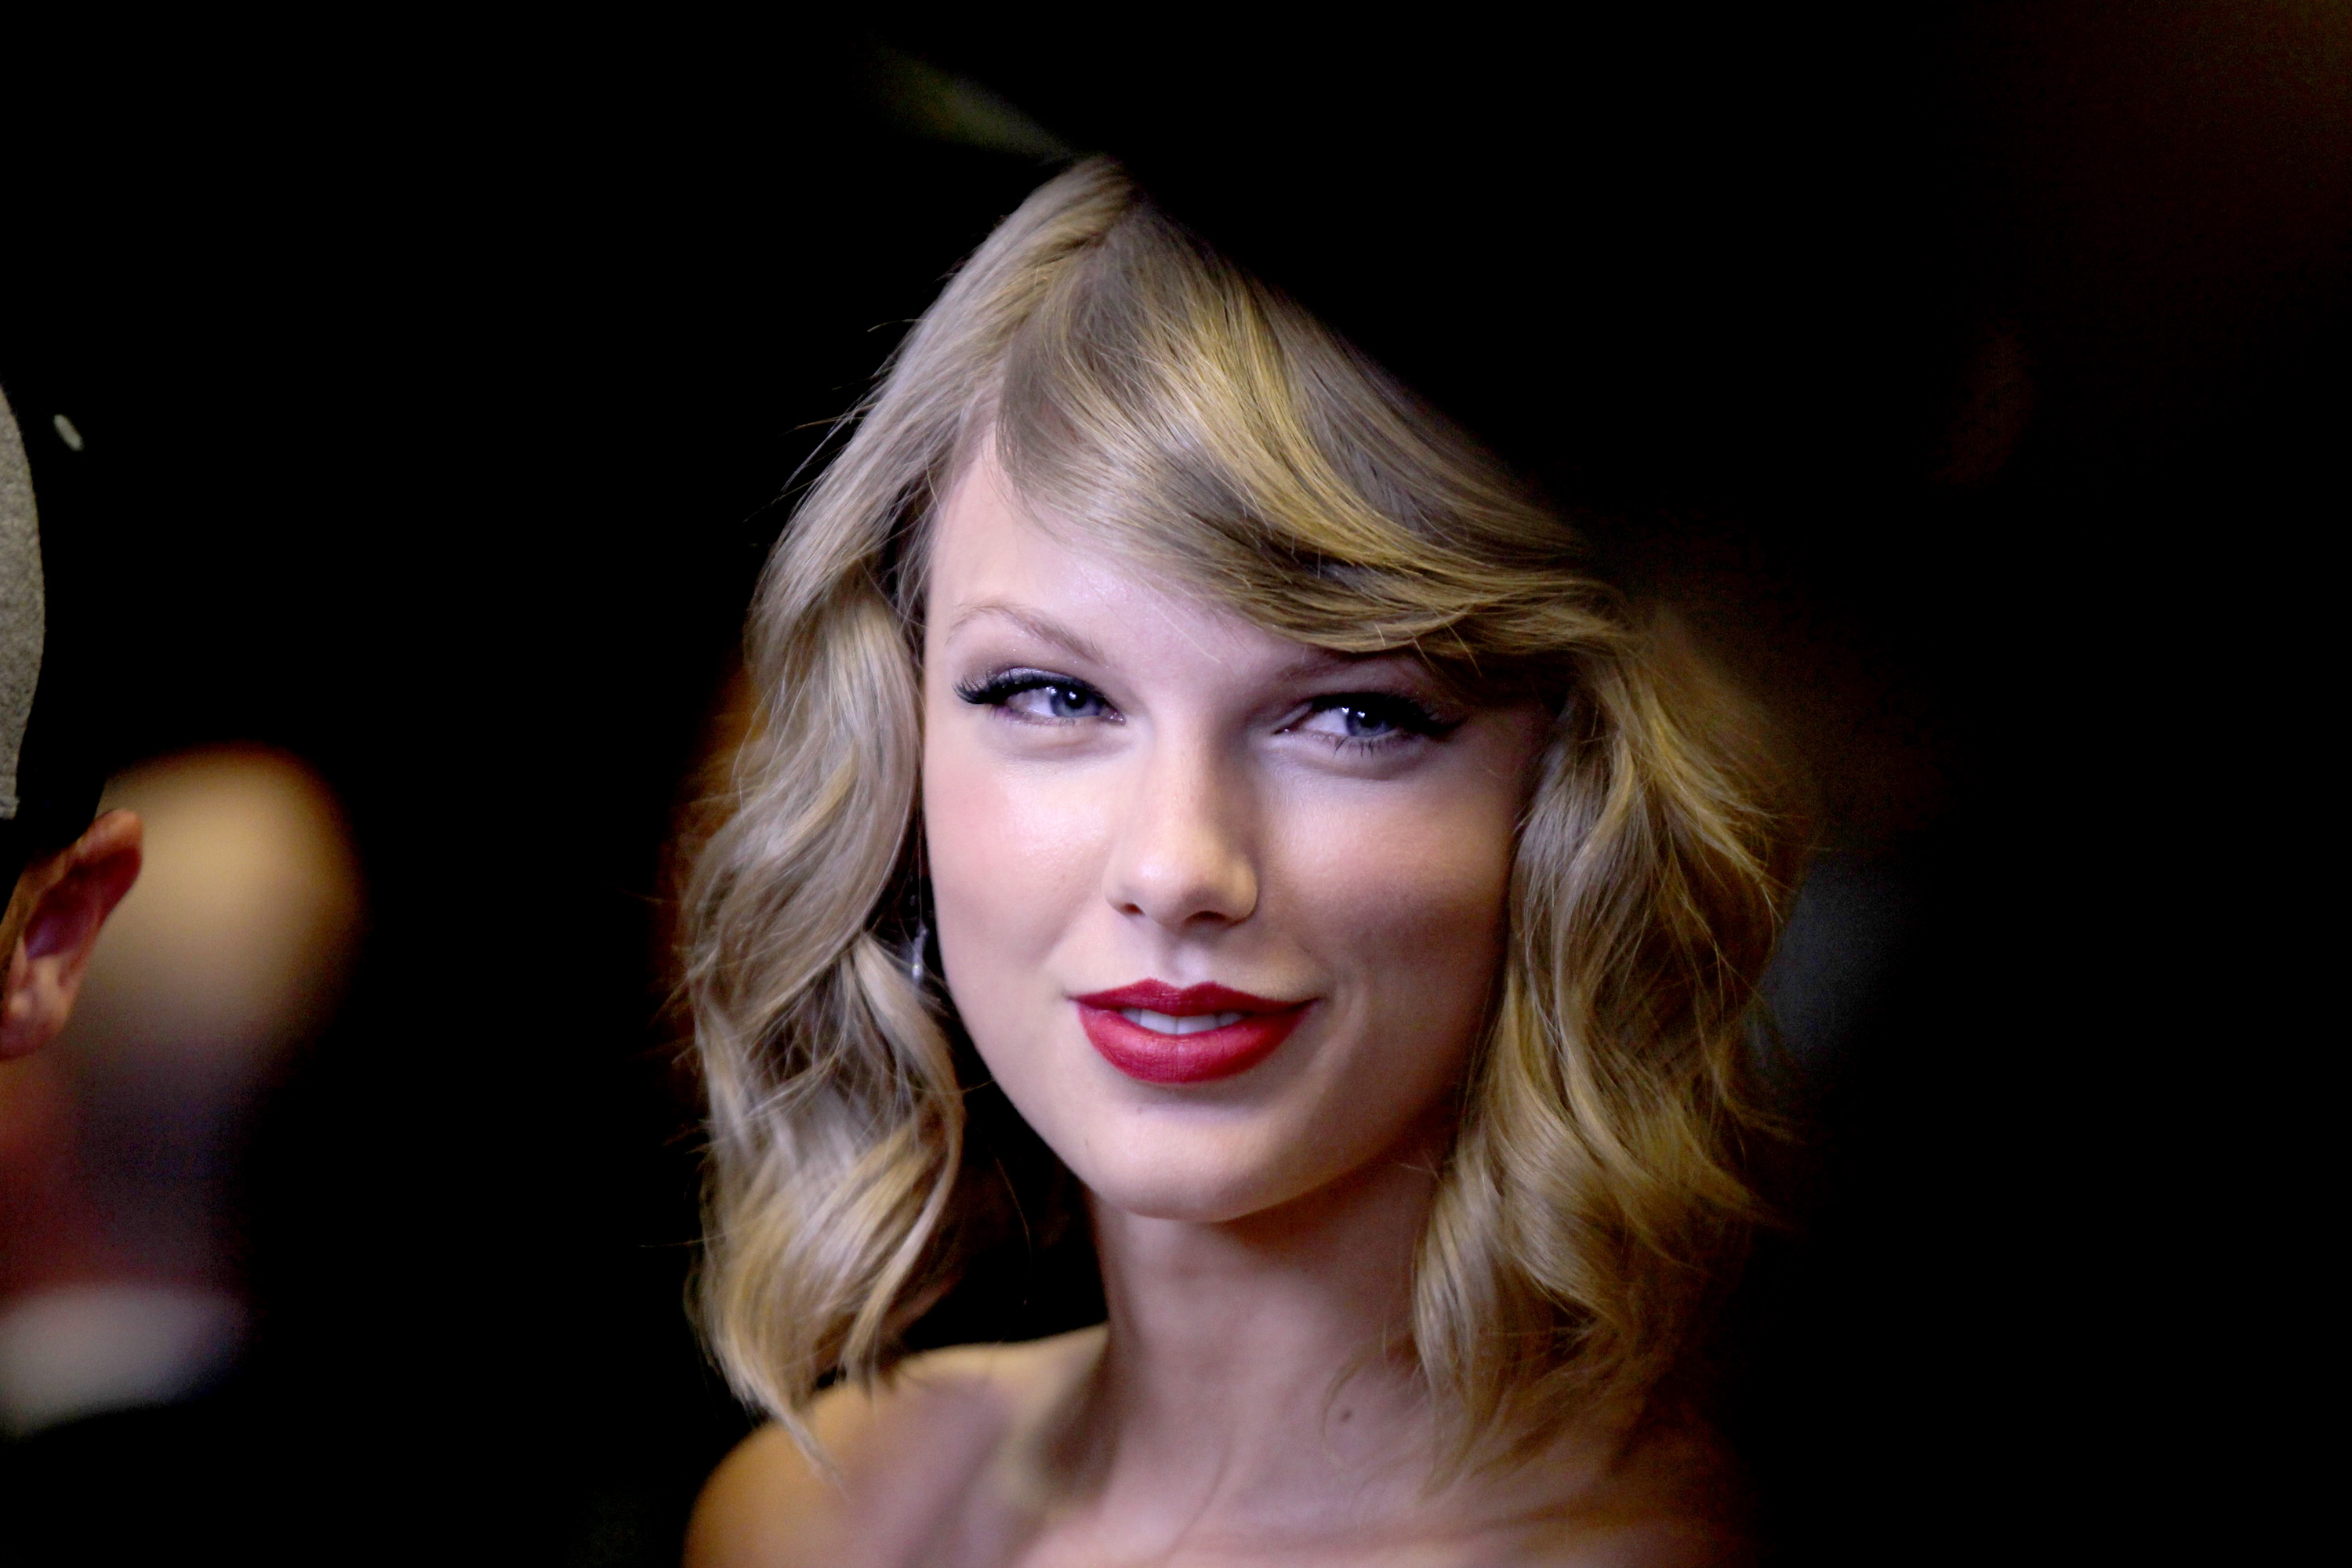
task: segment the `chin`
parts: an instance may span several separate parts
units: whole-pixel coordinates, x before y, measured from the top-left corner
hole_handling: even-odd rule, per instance
[[[1135,1184],[1108,1183],[1099,1184],[1080,1177],[1097,1205],[1132,1217],[1192,1225],[1213,1226],[1236,1222],[1276,1205],[1280,1199],[1269,1200],[1247,1189],[1248,1184],[1208,1182],[1194,1184],[1160,1180]]]
[[[1205,1225],[1230,1223],[1279,1206],[1323,1185],[1333,1173],[1301,1170],[1272,1153],[1275,1147],[1297,1147],[1298,1139],[1202,1137],[1192,1131],[1171,1130],[1172,1136],[1130,1135],[1107,1157],[1099,1142],[1093,1143],[1092,1157],[1063,1158],[1097,1203],[1135,1217]]]

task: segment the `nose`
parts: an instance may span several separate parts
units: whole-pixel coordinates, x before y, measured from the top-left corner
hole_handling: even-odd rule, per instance
[[[1153,742],[1133,790],[1106,872],[1105,894],[1120,913],[1143,917],[1173,932],[1238,923],[1253,914],[1260,894],[1257,869],[1251,846],[1252,805],[1245,780],[1214,745],[1169,738]]]

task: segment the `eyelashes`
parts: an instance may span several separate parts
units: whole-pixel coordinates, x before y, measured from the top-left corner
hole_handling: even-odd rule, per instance
[[[1328,738],[1352,747],[1370,747],[1406,737],[1440,739],[1459,726],[1461,720],[1444,720],[1415,700],[1392,693],[1358,692],[1324,695],[1312,700],[1306,714],[1286,728]]]
[[[1443,717],[1414,699],[1393,692],[1357,691],[1317,695],[1282,726],[1280,732],[1310,734],[1340,751],[1360,752],[1380,751],[1420,740],[1441,740],[1461,725],[1462,719]],[[1084,681],[1041,668],[1013,668],[955,686],[956,696],[969,705],[998,708],[1018,721],[1058,725],[1097,721],[1124,722],[1124,717],[1099,690]]]
[[[978,683],[961,683],[955,688],[958,697],[968,704],[1000,708],[1035,721],[1066,722],[1097,718],[1118,718],[1117,710],[1092,687],[1082,681],[1039,669],[1018,668],[1002,671]]]

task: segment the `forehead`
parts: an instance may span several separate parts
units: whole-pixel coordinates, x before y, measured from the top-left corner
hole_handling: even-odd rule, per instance
[[[934,524],[925,580],[927,642],[942,650],[995,634],[1054,642],[1088,661],[1169,669],[1205,664],[1227,672],[1266,676],[1360,662],[1268,632],[1222,603],[1074,527],[1042,521],[1009,484],[985,452],[971,464],[950,492]]]
[[[969,625],[976,614],[998,603],[1076,609],[1091,605],[1130,601],[1145,586],[1139,574],[1114,551],[1066,527],[1047,527],[1011,487],[992,455],[985,450],[966,468],[940,509],[932,531],[925,576],[928,626],[950,635]]]

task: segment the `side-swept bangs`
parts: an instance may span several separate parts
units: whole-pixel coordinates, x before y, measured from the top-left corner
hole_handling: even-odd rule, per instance
[[[1415,647],[1434,664],[1509,679],[1575,648],[1612,646],[1623,614],[1584,566],[1583,541],[1469,439],[1289,300],[1237,268],[1151,206],[1138,202],[1089,251],[1059,270],[1008,346],[1001,374],[978,418],[1013,486],[1043,519],[1086,531],[1286,637],[1338,652],[1371,653]]]

